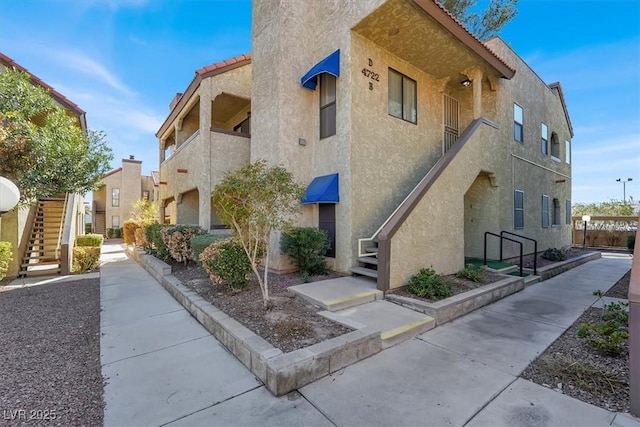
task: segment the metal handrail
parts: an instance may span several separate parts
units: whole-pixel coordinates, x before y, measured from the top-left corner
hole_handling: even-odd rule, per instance
[[[523,246],[522,242],[502,236],[498,234],[490,232],[485,232],[484,237],[484,255],[483,264],[487,266],[487,236],[489,235],[497,237],[500,239],[500,246],[502,246],[503,240],[507,240],[515,243],[520,245],[520,253],[519,257],[520,261],[520,277],[523,277]],[[502,262],[502,255],[500,260]]]
[[[521,235],[504,230],[502,231],[501,231],[500,235],[506,234],[514,236],[534,242],[534,262],[533,275],[537,275],[537,240]],[[501,243],[500,248],[500,258],[502,261],[503,257],[503,248]]]

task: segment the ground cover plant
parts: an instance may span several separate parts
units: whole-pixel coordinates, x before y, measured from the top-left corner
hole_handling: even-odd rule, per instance
[[[612,411],[629,411],[629,367],[628,340],[620,344],[620,351],[614,351],[615,355],[599,349],[599,345],[592,345],[587,338],[580,338],[579,333],[583,325],[597,325],[613,318],[621,320],[626,316],[620,313],[622,306],[605,308],[598,304],[588,309],[575,323],[523,371],[522,377],[570,396]],[[623,276],[604,296],[628,295],[630,272]]]

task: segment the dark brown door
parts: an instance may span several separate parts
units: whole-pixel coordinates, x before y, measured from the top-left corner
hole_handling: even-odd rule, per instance
[[[335,246],[336,230],[335,217],[336,219],[335,210],[335,204],[319,203],[319,229],[326,231],[329,236],[330,242],[330,246],[329,250],[326,255],[328,257],[335,258]]]

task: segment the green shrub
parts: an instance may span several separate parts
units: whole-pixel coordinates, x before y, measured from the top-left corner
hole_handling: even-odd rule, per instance
[[[566,254],[562,250],[555,248],[548,248],[543,252],[542,257],[543,258],[552,261],[562,261],[566,259]]]
[[[604,311],[601,322],[595,323],[585,323],[581,325],[577,333],[578,337],[583,339],[600,353],[604,355],[614,357],[620,355],[623,351],[628,338],[628,313],[625,309],[626,303],[611,303],[604,306]]]
[[[282,234],[281,247],[282,252],[289,256],[292,262],[299,270],[301,275],[304,277],[317,274],[325,274],[328,272],[324,257],[330,246],[329,236],[325,231],[310,227],[305,227],[301,228],[294,228]]]
[[[421,297],[436,300],[444,299],[453,295],[453,291],[450,284],[446,282],[443,278],[432,269],[422,269],[410,278],[407,285],[407,291]]]
[[[92,232],[92,224],[90,223],[85,223],[85,234],[91,234]]]
[[[102,246],[103,242],[103,236],[98,234],[88,234],[76,237],[76,247],[98,247]]]
[[[9,268],[9,262],[13,260],[12,255],[12,246],[10,242],[0,241],[0,280],[3,280]]]
[[[627,237],[627,247],[632,254],[633,254],[635,245],[636,237],[635,235],[631,235]]]
[[[209,246],[221,238],[219,235],[213,235],[208,233],[193,237],[190,242],[191,249],[192,253],[192,259],[200,265],[200,261],[199,259],[202,252]]]
[[[135,244],[135,230],[141,227],[136,221],[132,220],[127,220],[123,222],[123,233],[124,243],[128,245]]]
[[[460,278],[464,278],[472,281],[478,283],[484,283],[486,280],[483,274],[485,270],[484,266],[477,266],[473,264],[467,264],[467,266],[456,273],[456,276]]]
[[[115,228],[114,231],[114,238],[122,238],[123,236],[123,229],[121,228]]]
[[[170,256],[168,251],[163,240],[161,231],[163,228],[167,228],[172,227],[172,225],[164,224],[149,224],[144,227],[144,232],[147,243],[147,251],[155,256],[160,259],[165,260],[169,259]]]
[[[85,247],[82,246],[73,248],[73,255],[72,268],[73,272],[81,273],[93,270],[99,268],[100,254],[100,247]]]
[[[231,289],[238,290],[242,289],[247,286],[249,274],[253,271],[250,261],[241,245],[230,238],[218,240],[206,248],[201,254],[199,259],[203,267],[208,273],[211,280],[216,283],[222,283],[228,285]]]
[[[170,256],[177,262],[182,262],[186,265],[192,256],[190,244],[191,239],[195,236],[206,233],[199,226],[191,225],[175,225],[175,226],[161,229],[162,238]]]

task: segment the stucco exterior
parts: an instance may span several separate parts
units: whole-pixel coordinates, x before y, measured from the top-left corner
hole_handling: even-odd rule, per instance
[[[93,217],[92,232],[105,235],[108,229],[121,228],[124,221],[132,218],[132,210],[134,203],[143,197],[147,197],[151,201],[156,201],[158,185],[151,176],[142,175],[142,162],[132,157],[128,159],[122,159],[122,166],[104,175],[101,179],[99,189],[93,192],[92,219]],[[119,196],[115,197],[114,190]]]
[[[198,89],[187,88],[188,98],[180,100],[158,133],[161,153],[161,197],[168,205],[177,202],[177,221],[181,223],[180,204],[187,192],[197,190],[199,199],[198,223],[205,228],[211,226],[209,194],[219,176],[249,160],[265,159],[271,164],[284,165],[302,184],[309,184],[316,176],[339,174],[339,201],[335,206],[335,256],[332,268],[346,273],[357,264],[362,248],[357,240],[370,238],[372,245],[383,235],[385,248],[380,251],[379,287],[384,290],[404,285],[408,277],[426,266],[446,275],[464,267],[465,257],[483,257],[483,233],[506,230],[537,239],[540,249],[570,245],[570,224],[566,224],[566,205],[571,200],[571,166],[565,150],[573,135],[560,85],[544,83],[502,40],[495,38],[482,44],[436,3],[426,0],[365,0],[354,2],[323,0],[315,7],[287,0],[253,0],[252,63],[197,80]],[[340,63],[336,86],[336,134],[320,139],[319,91],[301,86],[301,76],[338,49]],[[220,92],[250,98],[251,136],[244,144],[229,140],[235,150],[223,150],[224,138],[210,130],[210,126],[227,128],[241,121],[243,115],[226,114],[226,122],[211,120],[211,103]],[[389,74],[392,69],[416,84],[416,120],[404,120],[389,114]],[[445,100],[456,103],[456,136],[466,135],[463,147],[444,145],[444,117],[453,113],[445,107]],[[559,201],[559,223],[542,228],[542,194]],[[560,144],[557,158],[541,153],[540,126],[544,122]],[[298,225],[319,225],[318,204],[302,205]],[[524,191],[524,227],[516,229],[514,222],[514,190]],[[524,109],[524,142],[514,140],[514,102]],[[187,128],[197,133],[181,148],[180,125],[184,129],[197,105],[200,126]],[[278,255],[278,238],[273,237],[271,266],[277,270],[288,269],[287,259]],[[177,151],[165,160],[165,147],[176,140]],[[489,246],[489,256],[497,256],[498,243]],[[514,247],[504,244],[507,256],[515,255]]]

